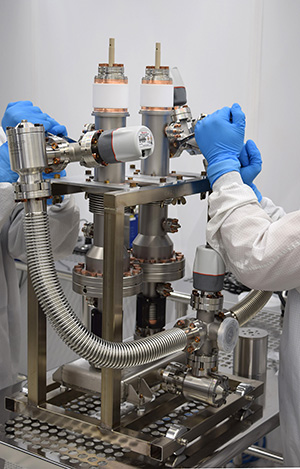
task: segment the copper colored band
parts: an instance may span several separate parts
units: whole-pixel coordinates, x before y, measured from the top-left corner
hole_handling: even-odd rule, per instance
[[[123,79],[108,79],[96,78],[94,79],[94,83],[107,84],[126,84],[128,83],[128,79],[127,77]]]
[[[114,113],[119,113],[128,112],[128,108],[94,108],[94,111],[97,112]]]
[[[112,67],[107,63],[99,63],[98,66],[101,67]],[[121,64],[115,63],[111,66],[114,67],[124,67],[124,64]]]
[[[144,78],[142,80],[142,84],[171,84],[172,86],[173,82],[172,80],[157,80],[153,79],[149,80]]]
[[[152,66],[146,66],[146,69],[154,69],[158,70],[160,69],[165,70],[168,70],[169,68],[169,66],[160,66],[159,69],[158,69],[156,69],[154,65]]]
[[[170,107],[147,107],[143,106],[142,105],[141,110],[146,111],[170,111],[173,109]]]

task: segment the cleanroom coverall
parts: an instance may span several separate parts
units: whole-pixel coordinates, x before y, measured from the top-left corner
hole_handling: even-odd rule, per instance
[[[207,241],[213,248],[221,254],[229,270],[233,272],[241,282],[254,289],[274,291],[289,290],[285,312],[280,349],[279,392],[280,424],[285,466],[300,466],[300,292],[300,210],[285,215],[283,209],[276,207],[268,198],[263,198],[260,205],[251,188],[243,183],[239,172],[235,171],[222,175],[213,185],[213,192],[209,198],[209,214],[211,218],[207,228]]]
[[[20,330],[20,314],[26,314],[27,308],[26,304],[21,305],[17,272],[15,265],[15,258],[26,262],[26,252],[23,225],[23,203],[16,204],[14,200],[13,187],[11,183],[1,182],[0,187],[0,389],[14,383],[17,377],[20,353],[20,334],[27,334],[27,330]],[[65,257],[71,254],[77,240],[79,227],[79,209],[75,206],[73,197],[65,196],[64,201],[60,204],[48,207],[48,211],[53,252],[56,259]],[[4,140],[5,136],[0,131],[0,139]]]

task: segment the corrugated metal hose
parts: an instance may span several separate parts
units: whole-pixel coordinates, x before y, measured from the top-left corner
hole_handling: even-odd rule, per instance
[[[33,286],[38,300],[46,316],[54,329],[64,342],[76,353],[97,367],[122,368],[142,365],[159,359],[176,352],[182,351],[187,346],[187,335],[181,328],[173,328],[139,340],[124,342],[110,342],[96,336],[85,327],[72,309],[61,287],[56,271],[51,246],[48,216],[46,212],[26,213],[24,220],[24,227],[27,250],[27,262]],[[259,312],[273,293],[260,291],[253,291],[247,297],[230,309],[241,326]]]
[[[97,367],[119,368],[130,367],[148,363],[184,349],[187,344],[187,335],[181,328],[173,328],[139,340],[119,343],[110,342],[96,336],[85,328],[72,309],[62,289],[56,271],[51,246],[48,216],[44,211],[38,213],[27,213],[24,218],[24,227],[27,250],[27,262],[33,286],[38,300],[46,316],[56,332],[66,344],[76,353]]]

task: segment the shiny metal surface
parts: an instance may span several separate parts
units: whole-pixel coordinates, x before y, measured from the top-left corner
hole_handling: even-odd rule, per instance
[[[183,382],[182,391],[184,396],[188,401],[192,400],[198,400],[213,406],[217,406],[222,405],[225,401],[226,397],[228,393],[228,384],[220,379],[212,377],[195,377],[188,373],[185,377]]]
[[[233,356],[233,373],[236,375],[259,380],[265,383],[266,382],[267,368],[268,334],[268,332],[262,329],[250,327],[240,328],[238,341]],[[259,398],[259,403],[263,405],[265,402],[265,395]]]
[[[50,238],[48,218],[46,213],[26,214],[24,225],[28,257],[28,265],[34,288],[44,312],[59,335],[71,349],[94,364],[99,367],[104,366],[114,368],[122,368],[126,365],[131,366],[146,363],[166,355],[183,349],[186,344],[186,335],[184,331],[175,328],[161,333],[150,338],[124,344],[120,342],[108,342],[90,333],[79,320],[66,299],[58,280],[50,249]],[[123,277],[122,264],[118,263],[118,256],[123,249],[123,244],[121,238],[114,235],[108,230],[107,237],[108,248],[106,252],[113,262],[107,264],[107,275],[104,268],[104,293],[106,288],[107,301],[103,306],[109,317],[114,316],[109,313],[114,310],[115,316],[114,320],[121,328],[122,312],[122,285]],[[123,227],[123,210],[120,210],[117,223],[115,227],[120,232]],[[111,268],[116,268],[115,261],[120,276],[112,274]],[[110,324],[111,318],[106,324],[109,333],[114,324]],[[120,341],[122,337],[120,333]],[[115,352],[111,351],[115,348]]]
[[[139,232],[133,243],[133,253],[135,257],[145,259],[168,259],[172,257],[173,249],[173,244],[163,227],[163,222],[167,217],[167,207],[162,207],[158,204],[148,204],[140,207],[139,220]]]
[[[28,276],[28,296],[29,300],[28,305],[28,402],[34,405],[42,405],[46,400],[46,318],[40,306],[36,297],[30,276]]]
[[[73,270],[73,290],[77,293],[83,295],[87,297],[102,298],[103,296],[103,277],[82,274]],[[123,278],[123,297],[129,297],[138,294],[142,288],[143,276],[142,272],[133,273],[132,271],[128,270],[128,272]]]
[[[160,283],[163,282],[170,282],[184,277],[185,267],[185,259],[183,258],[179,260],[175,258],[173,262],[142,263],[143,271],[143,281],[146,282]]]
[[[141,165],[141,173],[143,174],[161,176],[167,176],[169,173],[169,151],[168,140],[165,134],[165,127],[170,121],[170,111],[141,111],[142,117],[142,124],[149,128],[154,136],[155,146],[153,154],[145,160],[142,160]]]
[[[264,460],[268,460],[273,462],[275,463],[284,464],[284,462],[282,454],[272,451],[266,450],[265,448],[261,448],[255,445],[252,445],[244,451],[244,453]]]
[[[230,310],[233,315],[238,321],[241,327],[247,322],[253,318],[265,305],[269,300],[272,295],[272,292],[256,291],[251,291],[247,296],[238,303],[231,308]]]
[[[120,430],[108,431],[99,424],[99,398],[91,396],[82,396],[71,391],[56,389],[51,386],[53,390],[49,393],[48,402],[44,407],[26,406],[26,397],[17,394],[13,399],[8,399],[7,403],[10,409],[23,414],[19,425],[14,429],[15,422],[8,422],[9,431],[13,433],[18,430],[18,436],[27,439],[38,438],[35,443],[41,447],[47,448],[58,443],[58,439],[48,439],[42,434],[43,441],[39,438],[41,421],[47,421],[46,426],[54,438],[58,434],[60,446],[56,446],[58,454],[68,454],[68,448],[72,448],[74,457],[80,461],[87,459],[85,447],[77,449],[78,444],[85,445],[87,441],[91,442],[90,448],[94,448],[93,439],[98,439],[97,444],[107,445],[116,445],[152,459],[141,460],[132,454],[131,459],[137,467],[140,460],[144,468],[147,462],[162,462],[186,445],[188,445],[188,456],[193,455],[198,449],[200,434],[205,439],[210,438],[211,429],[216,427],[226,435],[226,440],[234,435],[237,428],[241,427],[238,419],[239,411],[248,402],[244,397],[233,394],[229,396],[227,404],[218,410],[210,408],[194,402],[185,404],[177,397],[172,397],[161,390],[154,391],[156,400],[147,404],[144,416],[140,417],[129,408],[122,421]],[[172,441],[166,436],[169,428],[174,424],[184,425],[188,430],[178,439]],[[262,386],[259,382],[244,379],[253,387],[253,396],[257,396],[262,391]],[[227,426],[228,417],[237,414],[231,421],[232,427],[230,432]],[[233,389],[239,384],[240,380],[234,381],[235,377],[230,377]],[[259,417],[258,407],[250,418],[254,421]],[[38,431],[28,435],[28,424]],[[218,447],[217,438],[214,442],[214,447]],[[95,458],[104,456],[94,453]],[[246,429],[247,424],[241,426]],[[198,461],[202,459],[198,455]]]
[[[87,392],[92,392],[98,395],[101,394],[101,371],[92,366],[85,359],[78,359],[73,362],[64,364],[55,371],[53,375],[53,380],[63,385],[76,390]],[[165,367],[171,359],[177,362],[186,362],[186,358],[185,353],[182,352],[146,365],[124,369],[122,370],[121,383],[121,393],[122,401],[126,400],[127,390],[127,386],[130,384],[135,384],[141,378],[145,378],[150,385],[156,385],[160,380],[158,369]]]
[[[43,125],[29,123],[31,122],[23,121],[15,128],[11,127],[7,129],[7,136],[9,148],[11,165],[12,170],[18,172],[22,178],[29,174],[36,174],[38,182],[40,179],[40,173],[47,165],[47,161],[45,147],[45,131]],[[26,182],[23,178],[22,181]]]
[[[169,296],[168,299],[173,301],[187,305],[189,305],[191,300],[191,295],[181,292],[176,291],[172,291]]]
[[[255,426],[254,428],[231,443],[227,445],[222,449],[216,451],[212,457],[207,457],[205,461],[197,465],[197,467],[204,467],[213,468],[222,467],[230,461],[236,456],[240,454],[251,445],[254,440],[257,441],[277,427],[279,426],[279,414],[277,413],[265,421],[259,426]],[[190,459],[190,463],[197,462],[198,455],[194,459]]]

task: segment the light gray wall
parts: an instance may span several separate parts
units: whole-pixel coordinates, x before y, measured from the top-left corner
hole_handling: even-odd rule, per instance
[[[0,97],[0,114],[4,113],[7,102],[28,98],[68,127],[70,137],[78,138],[83,124],[91,121],[92,85],[98,62],[107,61],[109,37],[116,37],[116,61],[124,63],[130,86],[130,117],[127,124],[139,124],[139,85],[146,65],[154,64],[154,42],[162,42],[162,64],[179,67],[188,91],[188,102],[195,117],[202,112],[209,113],[225,105],[239,102],[247,114],[247,137],[255,140],[262,151],[264,163],[263,173],[258,177],[258,185],[264,195],[270,196],[289,211],[298,207],[298,114],[300,95],[298,91],[300,29],[298,24],[300,15],[300,2],[296,0],[193,0],[187,2],[176,0],[170,2],[159,0],[108,0],[0,0],[0,37],[2,48]],[[173,237],[176,248],[186,254],[189,276],[193,259],[194,248],[205,240],[206,204],[194,196],[182,210],[172,209],[171,214],[179,216],[183,229]],[[201,159],[184,156],[172,163],[172,169],[200,172],[202,168]],[[78,202],[81,206],[82,217],[89,217],[83,197],[79,196]],[[82,174],[82,167],[68,168],[68,175]]]

